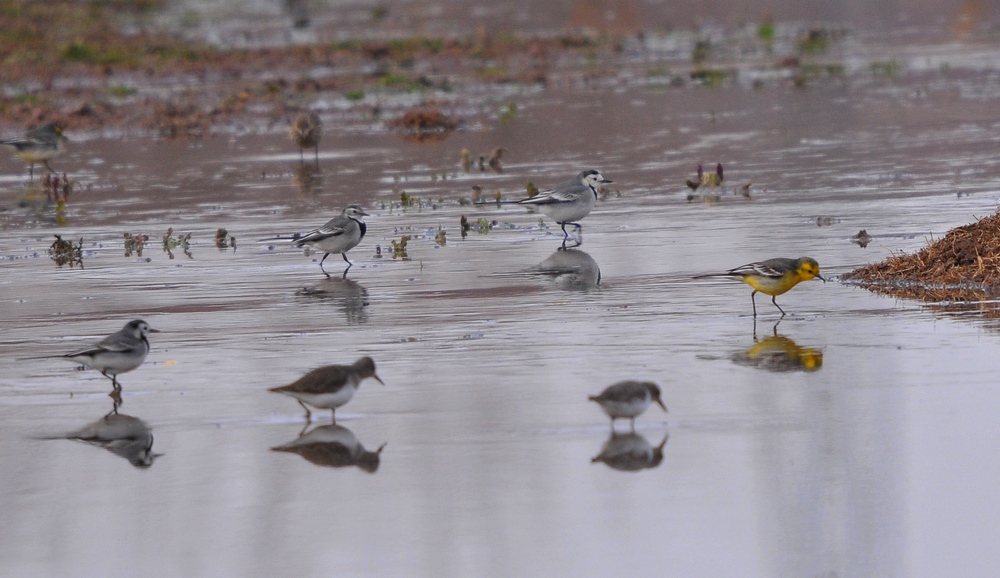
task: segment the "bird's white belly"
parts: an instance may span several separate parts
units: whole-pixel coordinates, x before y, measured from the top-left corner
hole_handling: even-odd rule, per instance
[[[637,399],[626,402],[621,402],[607,401],[602,404],[609,415],[618,418],[630,418],[638,416],[642,413],[649,407],[651,400],[647,398],[643,399]]]
[[[588,192],[583,195],[578,201],[563,203],[542,204],[537,206],[542,212],[554,220],[558,223],[573,222],[577,221],[587,216],[593,208],[596,202],[594,195]]]
[[[345,404],[353,397],[358,388],[347,385],[335,392],[329,393],[321,393],[317,394],[313,393],[288,392],[284,392],[293,397],[318,408],[329,409],[333,409],[341,406]]]
[[[139,355],[135,352],[128,353],[122,352],[112,352],[106,351],[94,356],[77,356],[69,359],[85,365],[94,369],[114,375],[130,371],[140,366],[144,361],[146,355]]]

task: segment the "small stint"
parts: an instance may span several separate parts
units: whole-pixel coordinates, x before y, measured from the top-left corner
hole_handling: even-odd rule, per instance
[[[1000,296],[1000,215],[993,215],[964,226],[952,229],[945,236],[912,255],[903,254],[895,255],[881,262],[856,269],[842,276],[842,280],[859,285],[874,292],[899,298],[916,299],[924,301],[979,301]],[[857,242],[868,235],[863,229],[853,240]]]
[[[852,242],[858,245],[862,248],[866,248],[871,241],[873,237],[869,235],[865,229],[861,229],[858,233],[851,237]]]

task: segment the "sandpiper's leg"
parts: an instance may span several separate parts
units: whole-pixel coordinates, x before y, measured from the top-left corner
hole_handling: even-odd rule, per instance
[[[33,182],[33,170],[34,162],[30,162],[29,165],[29,180]]]
[[[297,400],[303,408],[307,414],[305,416],[308,424],[311,422],[311,412],[307,406],[301,400]]]
[[[772,303],[781,311],[782,315],[783,318],[786,314],[782,308],[776,303],[776,296],[772,296]]]
[[[302,148],[300,146],[300,164],[304,164],[304,153]]]
[[[317,143],[314,148],[315,162],[316,166],[318,167],[319,164],[318,159],[318,143]]]
[[[635,421],[635,417],[631,417],[633,418],[630,418],[630,428],[631,432],[635,433],[635,427],[634,423]]]
[[[335,423],[336,419],[335,414],[336,408],[331,408],[331,422]]]

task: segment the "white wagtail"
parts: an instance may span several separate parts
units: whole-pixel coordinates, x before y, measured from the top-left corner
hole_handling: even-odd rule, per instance
[[[595,170],[585,170],[574,178],[559,184],[550,190],[542,191],[532,197],[519,201],[519,204],[534,206],[553,219],[560,225],[564,234],[563,247],[570,236],[565,229],[567,224],[574,226],[577,233],[581,233],[581,237],[574,246],[579,246],[582,242],[582,227],[577,221],[587,216],[595,206],[598,196],[598,188],[603,184],[613,182],[604,178],[600,172]]]
[[[366,472],[373,473],[379,468],[380,455],[385,443],[375,451],[368,451],[361,443],[352,431],[347,428],[334,424],[315,427],[307,432],[303,432],[296,440],[273,448],[272,451],[294,453],[316,465],[334,468],[356,466]]]
[[[598,403],[611,419],[612,430],[616,418],[630,418],[633,431],[635,417],[643,413],[651,403],[656,402],[666,413],[667,409],[660,397],[662,393],[656,383],[633,381],[629,380],[616,383],[608,387],[599,396],[590,396],[589,399]]]
[[[143,363],[150,350],[148,334],[160,331],[151,328],[144,320],[133,320],[125,325],[121,330],[107,337],[92,347],[73,353],[61,357],[100,371],[104,376],[112,379],[114,391],[121,392],[121,387],[117,380],[117,375],[136,369]]]
[[[322,135],[322,124],[318,115],[312,112],[300,114],[296,117],[290,127],[289,134],[290,137],[300,149],[300,162],[304,162],[304,156],[303,151],[307,148],[314,148],[315,161],[318,165],[318,145]]]
[[[384,384],[376,374],[375,364],[371,357],[363,357],[351,365],[329,365],[312,370],[296,381],[288,385],[269,389],[270,391],[287,395],[296,399],[305,410],[307,421],[311,421],[311,412],[305,404],[307,403],[316,407],[333,411],[331,416],[335,421],[335,409],[349,402],[358,389],[362,380],[371,377]]]
[[[13,147],[16,155],[29,163],[29,177],[33,180],[33,166],[37,163],[43,163],[50,172],[55,172],[48,163],[49,159],[53,158],[64,150],[64,143],[67,139],[63,134],[62,126],[55,122],[49,122],[30,130],[22,136],[0,141],[0,145]]]
[[[353,264],[347,257],[347,251],[358,245],[365,235],[367,229],[366,224],[363,220],[363,216],[371,216],[358,205],[350,205],[343,210],[341,214],[320,227],[302,235],[293,237],[293,242],[296,247],[310,246],[325,253],[320,262],[321,270],[329,277],[323,266],[323,262],[332,253],[340,253],[348,265],[343,274],[346,278],[347,272]]]

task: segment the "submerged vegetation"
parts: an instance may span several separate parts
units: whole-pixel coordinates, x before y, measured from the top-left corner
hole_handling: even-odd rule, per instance
[[[643,66],[653,76],[669,75],[669,87],[734,85],[742,67],[792,69],[779,82],[817,82],[818,72],[843,71],[843,65],[828,56],[843,34],[822,29],[803,30],[777,26],[768,18],[755,32],[700,33],[688,52],[660,53],[654,35],[643,33],[634,14],[610,27],[599,12],[575,11],[566,33],[542,36],[475,30],[464,36],[432,36],[345,38],[302,44],[245,41],[222,47],[186,33],[201,22],[197,15],[179,21],[180,30],[165,30],[162,15],[169,4],[163,0],[0,0],[0,62],[5,70],[0,85],[0,121],[25,126],[56,117],[72,129],[111,126],[156,132],[167,138],[201,137],[219,124],[242,120],[285,122],[290,110],[299,110],[303,100],[332,94],[376,121],[388,112],[389,127],[418,142],[440,140],[455,130],[474,127],[483,121],[442,114],[440,99],[451,99],[452,89],[465,83],[544,86],[570,78],[584,82],[620,76],[622,55],[648,51]],[[409,105],[410,111],[386,111],[386,97],[401,93],[416,93],[426,106]],[[518,103],[505,97],[492,109],[488,121],[509,122],[519,114]],[[369,20],[374,27],[393,16],[391,8],[375,7]],[[873,66],[872,73],[890,76],[900,72],[897,68]],[[583,62],[584,70],[567,71],[565,62]],[[338,74],[316,75],[318,69],[338,69]],[[475,160],[467,157],[462,164],[467,171]],[[499,173],[499,158],[488,166]],[[67,78],[77,79],[70,83],[54,81]],[[756,47],[746,52],[747,41]],[[210,78],[215,82],[190,82]]]
[[[60,235],[56,234],[56,239],[49,248],[49,254],[52,260],[56,263],[58,267],[69,264],[71,268],[77,264],[83,269],[82,250],[83,241],[82,237],[77,243],[70,240],[64,240]]]

